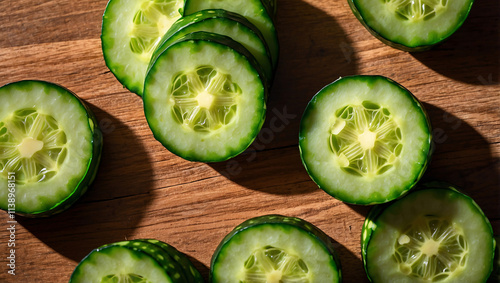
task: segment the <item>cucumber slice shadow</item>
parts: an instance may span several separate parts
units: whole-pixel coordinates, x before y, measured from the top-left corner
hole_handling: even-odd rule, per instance
[[[358,69],[358,60],[351,42],[335,18],[321,10],[301,0],[288,0],[286,6],[278,4],[278,16],[275,23],[280,39],[280,59],[267,105],[267,118],[258,136],[248,149],[237,157],[225,162],[208,164],[214,169],[240,185],[251,189],[264,191],[273,194],[305,194],[316,190],[313,183],[307,182],[293,188],[287,187],[286,184],[291,183],[295,184],[297,180],[308,180],[307,174],[302,167],[298,151],[297,134],[302,113],[314,93],[312,90],[319,89],[336,78],[357,73]]]
[[[185,254],[183,255],[186,255],[191,262],[194,266],[199,272],[202,276],[206,283],[208,281],[210,269],[209,267],[195,258],[189,255]]]
[[[461,188],[463,192],[475,200],[480,206],[488,218],[493,219],[500,219],[500,209],[499,205],[500,197],[500,170],[497,159],[494,156],[487,139],[480,134],[476,129],[460,118],[432,104],[424,103],[423,104],[432,122],[433,130],[434,154],[428,169],[424,175],[421,182],[429,181],[439,179],[456,185]],[[494,231],[498,231],[500,227],[495,227],[495,221],[493,221]]]
[[[151,162],[146,150],[139,141],[140,140],[127,125],[95,105],[87,103],[96,116],[105,140],[100,167],[95,180],[84,196],[69,209],[63,213],[47,218],[34,219],[16,216],[16,220],[33,235],[56,252],[74,261],[78,262],[93,249],[104,244],[119,241],[131,236],[154,197],[149,191],[153,188],[153,181]],[[95,229],[95,227],[108,227],[105,229]]]
[[[500,20],[485,21],[484,19],[496,19],[500,18],[500,1],[475,1],[470,13],[467,19],[461,27],[447,40],[441,44],[434,47],[431,51],[415,53],[410,53],[413,57],[435,71],[449,78],[470,84],[479,85],[500,84],[500,42],[498,39],[498,31],[500,27]]]

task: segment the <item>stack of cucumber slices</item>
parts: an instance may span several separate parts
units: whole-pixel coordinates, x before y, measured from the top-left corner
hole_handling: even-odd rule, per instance
[[[210,282],[216,283],[220,282],[261,283],[328,283],[341,282],[341,273],[340,264],[329,237],[319,229],[306,221],[298,218],[275,215],[267,215],[250,219],[239,225],[224,238],[217,248],[211,260]]]
[[[41,81],[20,81],[0,87],[0,165],[0,208],[9,212],[31,217],[51,216],[68,208],[85,192],[96,176],[102,149],[102,136],[95,117],[89,108],[74,94],[61,86]]]
[[[272,0],[192,0],[180,1],[158,0],[140,0],[126,3],[122,0],[110,0],[103,17],[102,36],[103,53],[108,67],[125,87],[143,97],[145,116],[156,139],[173,153],[188,160],[207,162],[224,161],[241,153],[251,144],[260,130],[265,119],[267,96],[273,80],[279,53],[278,40],[273,21],[276,11],[276,2]]]
[[[87,283],[91,282],[112,283],[132,282],[141,283],[157,282],[166,283],[204,283],[203,278],[186,256],[171,246],[158,240],[145,239],[141,240],[124,241],[105,245],[94,250],[81,261],[74,271],[69,281],[71,283]]]

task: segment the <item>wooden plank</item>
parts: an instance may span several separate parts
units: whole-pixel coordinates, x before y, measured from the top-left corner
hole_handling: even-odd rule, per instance
[[[345,1],[317,0],[279,0],[277,25],[281,48],[281,55],[276,79],[268,105],[268,117],[261,134],[247,152],[230,161],[214,164],[188,162],[168,152],[153,137],[144,118],[141,99],[123,88],[104,65],[99,39],[102,14],[106,5],[103,0],[61,1],[20,0],[3,2],[0,17],[0,85],[23,79],[38,79],[52,81],[66,86],[88,102],[95,113],[103,130],[105,139],[103,159],[96,181],[87,194],[69,211],[48,219],[27,219],[19,217],[16,229],[16,277],[7,274],[7,213],[0,213],[0,248],[0,282],[66,282],[77,263],[91,250],[103,244],[126,239],[143,238],[156,238],[167,242],[189,255],[206,278],[211,255],[224,235],[247,218],[265,214],[276,213],[299,217],[309,221],[323,230],[333,239],[341,258],[345,282],[367,282],[361,263],[359,241],[362,224],[369,208],[344,204],[327,195],[311,181],[301,164],[297,146],[298,129],[301,115],[311,97],[325,85],[342,76],[358,74],[378,74],[387,76],[401,83],[424,102],[434,127],[436,147],[432,163],[424,179],[439,179],[451,182],[461,187],[478,202],[492,222],[496,234],[500,234],[500,58],[499,25],[500,1],[477,1],[469,18],[461,29],[445,43],[428,52],[412,54],[390,48],[371,36],[354,17]]]

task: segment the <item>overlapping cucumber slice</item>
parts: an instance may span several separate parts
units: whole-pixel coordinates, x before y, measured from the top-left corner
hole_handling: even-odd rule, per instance
[[[491,225],[485,215],[474,201],[447,184],[434,182],[426,184],[401,199],[387,205],[381,205],[373,209],[367,217],[362,230],[362,237],[361,241],[363,262],[368,276],[372,282],[481,282],[485,282],[492,269],[495,246]]]
[[[401,196],[413,187],[423,174],[429,163],[431,154],[431,127],[427,116],[422,106],[410,92],[390,79],[379,76],[354,76],[341,78],[321,90],[310,101],[302,117],[299,135],[299,145],[302,161],[311,178],[324,190],[331,195],[345,202],[366,205],[386,202]]]
[[[157,282],[174,283],[200,283],[204,282],[199,273],[186,256],[167,244],[157,240],[146,239],[142,240],[123,241],[106,245],[94,250],[81,261],[74,271],[70,279],[70,283],[90,282],[111,283],[140,282],[141,283]]]
[[[316,227],[302,219],[275,215],[268,215],[250,219],[239,225],[223,239],[217,248],[212,258],[211,263],[210,281],[214,283],[221,282],[262,283],[288,283],[341,282],[341,272],[340,265],[329,237]]]
[[[259,29],[252,24],[246,19],[238,14],[219,9],[215,10],[205,10],[183,17],[174,23],[161,40],[159,45],[152,57],[152,61],[155,61],[156,57],[160,54],[172,43],[185,35],[195,32],[204,31],[226,36],[243,45],[255,58],[261,67],[268,82],[271,83],[274,74],[274,70],[269,49]]]
[[[108,67],[118,80],[128,89],[141,96],[143,91],[144,81],[151,56],[161,38],[175,21],[181,17],[181,11],[185,0],[110,0],[107,6],[103,16],[101,40],[104,58]]]
[[[463,23],[467,17],[474,0],[379,0],[375,1],[371,0],[348,0],[350,6],[354,14],[365,27],[376,37],[390,46],[407,51],[421,51],[429,49],[433,46],[443,41],[454,33]]]
[[[270,15],[267,11],[266,7],[261,0],[186,0],[184,7],[184,16],[186,16],[207,9],[222,9],[239,14],[247,19],[261,31],[270,50],[273,64],[275,68],[277,65],[279,54],[279,45],[276,30],[272,19]]]
[[[210,162],[226,160],[244,151],[255,138],[263,124],[266,108],[267,84],[258,64],[251,54],[240,44],[227,37],[211,33],[198,32],[188,34],[166,48],[152,64],[146,79],[144,95],[144,107],[147,120],[156,139],[172,152],[188,160]]]
[[[73,204],[87,189],[96,176],[102,148],[102,136],[95,117],[89,108],[74,94],[65,88],[48,82],[38,81],[21,81],[0,87],[0,165],[0,208],[31,217],[49,216],[61,212]]]

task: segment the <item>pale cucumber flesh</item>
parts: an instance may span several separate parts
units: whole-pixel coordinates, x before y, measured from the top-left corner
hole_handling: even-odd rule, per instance
[[[303,164],[311,177],[321,188],[331,195],[343,201],[355,204],[369,204],[384,203],[399,197],[409,191],[422,176],[429,162],[432,151],[431,144],[431,127],[426,113],[419,101],[407,90],[390,79],[378,76],[354,76],[341,78],[324,88],[311,99],[302,117],[299,135],[299,147]]]
[[[372,282],[423,282],[484,282],[491,271],[494,245],[491,225],[478,206],[472,200],[451,187],[446,187],[440,183],[426,186],[426,189],[420,189],[385,207],[381,206],[369,214],[365,222],[362,233],[362,252],[364,265],[368,275]]]

